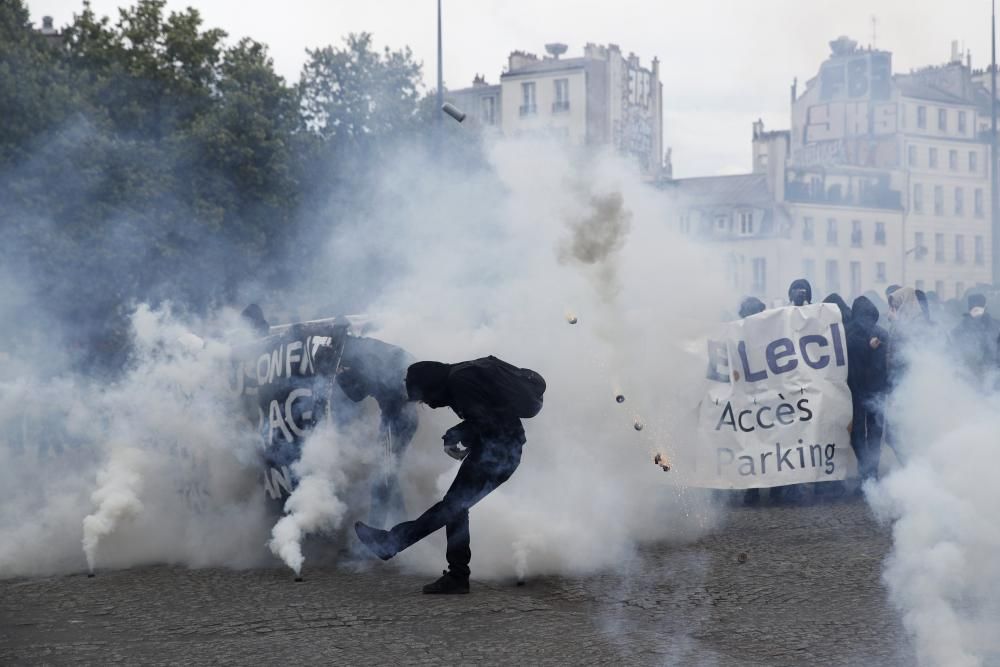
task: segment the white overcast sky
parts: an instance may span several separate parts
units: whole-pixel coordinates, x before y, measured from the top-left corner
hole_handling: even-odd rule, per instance
[[[634,51],[644,64],[659,56],[664,90],[664,146],[672,146],[675,177],[743,172],[750,169],[751,121],[761,116],[769,129],[788,127],[789,86],[796,75],[801,85],[814,74],[829,51],[827,42],[844,33],[866,46],[872,39],[872,16],[876,16],[877,47],[892,51],[895,72],[947,61],[953,39],[972,51],[973,67],[983,67],[989,59],[989,0],[606,0],[597,3],[574,0],[444,0],[444,75],[447,88],[468,86],[476,72],[495,83],[511,49],[541,53],[546,42],[568,43],[568,56],[579,55],[585,42],[618,43],[624,52]],[[436,74],[436,0],[167,0],[169,9],[198,8],[207,26],[224,28],[232,41],[247,35],[269,45],[278,71],[292,82],[297,79],[307,48],[339,43],[348,32],[372,32],[378,46],[411,47],[424,66],[424,82],[433,87]],[[42,15],[53,15],[57,27],[65,24],[82,8],[82,0],[26,0],[34,21],[40,25]],[[91,0],[94,11],[115,17],[124,0]]]

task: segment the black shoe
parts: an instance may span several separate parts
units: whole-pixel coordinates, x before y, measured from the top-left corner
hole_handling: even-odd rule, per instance
[[[438,580],[423,587],[423,593],[428,594],[468,594],[470,590],[468,577],[461,577],[453,574],[446,570]]]
[[[367,525],[360,521],[355,522],[355,531],[360,541],[374,554],[383,560],[388,560],[394,556],[396,552],[389,546],[389,535],[388,531],[377,529]]]

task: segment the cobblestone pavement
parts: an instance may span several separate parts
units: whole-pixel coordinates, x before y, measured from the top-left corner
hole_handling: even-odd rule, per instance
[[[306,583],[294,583],[285,568],[244,571],[151,567],[100,573],[95,579],[80,575],[0,581],[0,664],[48,663],[397,664],[441,664],[908,665],[915,662],[897,615],[888,604],[880,579],[881,565],[890,545],[887,528],[876,526],[865,503],[857,500],[804,507],[733,508],[719,531],[693,545],[647,547],[616,571],[582,578],[536,577],[525,584],[473,582],[473,594],[466,596],[424,596],[418,591],[426,579],[398,574],[390,563],[353,571],[343,567],[309,568]]]

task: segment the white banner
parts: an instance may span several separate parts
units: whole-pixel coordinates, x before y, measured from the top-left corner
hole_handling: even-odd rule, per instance
[[[847,385],[847,360],[846,337],[839,309],[830,303],[774,309],[726,325],[717,338],[708,341],[708,390],[699,407],[694,477],[703,487],[732,489],[757,488],[843,479],[857,467],[847,428],[852,418],[851,394]]]

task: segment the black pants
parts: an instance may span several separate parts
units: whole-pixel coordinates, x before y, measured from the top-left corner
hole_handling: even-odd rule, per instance
[[[451,574],[468,578],[471,555],[468,510],[511,476],[520,463],[522,444],[518,439],[492,439],[473,446],[461,465],[455,479],[442,500],[431,507],[415,520],[401,523],[392,528],[390,532],[396,552],[401,551],[441,528],[446,526],[447,536],[447,559]]]
[[[869,404],[869,399],[860,397],[853,400],[853,423],[850,438],[851,444],[858,461],[859,474],[862,481],[869,479],[877,479],[883,430],[883,419],[880,411]]]

